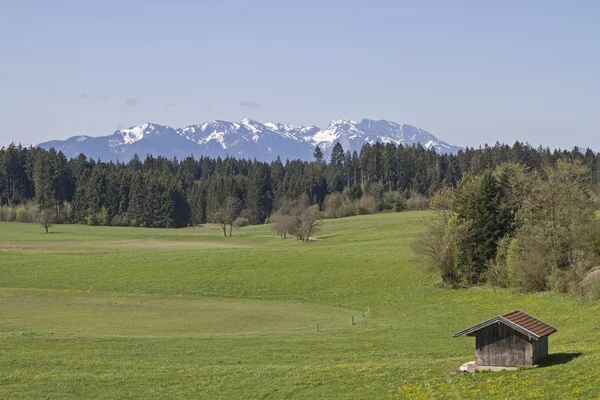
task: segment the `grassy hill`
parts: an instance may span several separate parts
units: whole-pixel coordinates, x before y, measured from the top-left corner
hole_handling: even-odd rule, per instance
[[[489,288],[450,290],[440,287],[437,278],[419,269],[412,260],[410,243],[423,228],[429,213],[408,212],[326,221],[316,241],[304,245],[294,239],[282,240],[271,234],[268,226],[249,227],[234,231],[234,238],[223,238],[219,229],[183,229],[179,230],[74,226],[56,226],[50,235],[37,225],[1,223],[0,231],[0,398],[306,398],[598,398],[600,394],[600,304],[552,294],[525,295]],[[474,338],[451,339],[453,333],[473,324],[513,309],[521,309],[559,328],[550,339],[551,356],[542,367],[509,372],[462,375],[455,372],[461,364],[474,359]]]

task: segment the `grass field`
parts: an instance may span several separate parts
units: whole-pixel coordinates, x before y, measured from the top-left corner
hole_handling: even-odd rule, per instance
[[[546,398],[551,399],[600,398],[600,304],[548,293],[524,295],[486,287],[454,291],[439,286],[437,278],[419,269],[412,259],[410,244],[425,225],[429,213],[407,212],[326,221],[316,241],[304,245],[293,239],[282,240],[271,234],[268,226],[248,227],[234,231],[233,238],[223,238],[219,229],[154,229],[74,226],[56,226],[49,235],[38,225],[0,223],[0,399],[60,398],[221,399],[256,398],[296,398],[319,399],[342,398]],[[451,334],[473,324],[513,309],[522,309],[559,328],[550,339],[550,357],[538,368],[498,373],[458,374],[457,367],[474,358],[474,338],[453,339]]]

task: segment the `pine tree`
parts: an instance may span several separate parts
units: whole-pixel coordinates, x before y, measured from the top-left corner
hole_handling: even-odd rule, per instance
[[[319,162],[319,163],[323,161],[324,156],[320,146],[316,146],[314,151],[313,154],[315,161]]]
[[[345,160],[345,153],[343,149],[343,148],[339,142],[336,142],[336,143],[333,148],[330,160],[330,164],[331,164],[337,168],[341,168]]]
[[[54,172],[49,163],[48,160],[51,155],[48,152],[38,151],[36,156],[36,160],[34,172],[34,179],[36,194],[36,202],[41,211],[49,210],[53,210],[56,204],[54,187],[52,178],[54,174]]]
[[[491,170],[486,170],[481,176],[472,178],[461,188],[457,203],[457,217],[462,224],[469,227],[469,235],[462,248],[460,263],[463,274],[469,282],[476,283],[483,279],[489,261],[495,259],[498,241],[509,231],[510,227],[507,220],[502,216],[500,206],[500,187],[498,181],[494,176]]]
[[[271,209],[273,198],[269,171],[267,165],[258,162],[254,167],[249,177],[247,195],[245,205],[249,221],[253,224],[263,224]]]

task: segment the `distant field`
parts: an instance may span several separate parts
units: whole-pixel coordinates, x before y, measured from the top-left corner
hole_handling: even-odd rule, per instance
[[[312,331],[316,329],[315,320],[320,326],[320,330],[335,330],[347,325],[351,318],[351,311],[339,308],[319,306],[297,301],[273,301],[218,299],[184,299],[180,298],[166,299],[151,297],[98,296],[92,291],[74,291],[66,290],[49,292],[45,290],[4,289],[0,293],[0,313],[3,317],[0,333],[17,332],[50,332],[54,334],[82,334],[101,337],[121,336],[140,337],[196,337],[200,336]]]
[[[600,304],[552,294],[524,295],[486,287],[467,290],[449,290],[438,286],[438,280],[413,264],[410,244],[425,225],[428,212],[406,212],[326,221],[317,241],[304,244],[293,239],[279,240],[266,225],[235,230],[233,238],[224,238],[218,227],[177,230],[56,225],[50,235],[35,225],[0,223],[0,398],[12,399],[53,398],[223,398],[357,398],[600,398]],[[452,339],[453,333],[477,322],[514,309],[522,309],[559,328],[549,341],[552,355],[542,367],[520,371],[466,375],[455,373],[459,365],[474,358],[473,338]]]

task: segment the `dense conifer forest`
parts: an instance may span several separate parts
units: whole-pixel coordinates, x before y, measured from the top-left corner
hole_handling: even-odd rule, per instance
[[[591,171],[591,184],[598,183],[598,158],[590,149],[583,154],[578,151],[553,151],[517,142],[512,146],[499,144],[462,150],[456,155],[438,154],[419,145],[408,147],[377,143],[363,146],[360,152],[345,152],[338,142],[328,160],[324,160],[322,151],[317,148],[312,162],[297,160],[277,160],[269,163],[246,159],[226,158],[191,157],[181,160],[149,156],[142,161],[137,156],[127,163],[87,159],[83,154],[69,160],[60,152],[12,144],[0,150],[0,220],[32,222],[42,213],[50,215],[54,222],[85,223],[93,225],[137,226],[146,227],[179,227],[206,223],[221,210],[228,198],[237,199],[241,216],[252,224],[262,224],[287,201],[302,199],[308,205],[318,205],[327,218],[385,210],[415,209],[428,207],[427,199],[442,187],[456,188],[467,176],[477,176],[506,162],[520,163],[529,171],[539,171],[562,160],[578,160]],[[35,207],[36,216],[28,215],[28,207]]]

